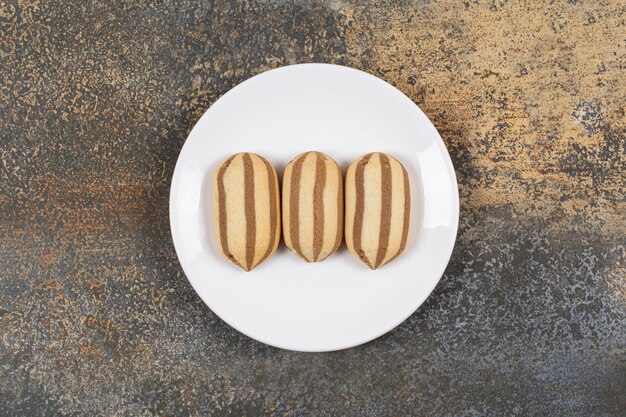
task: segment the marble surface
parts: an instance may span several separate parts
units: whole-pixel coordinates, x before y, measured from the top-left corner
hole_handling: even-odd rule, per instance
[[[626,409],[626,198],[626,8],[621,1],[315,1],[188,1],[132,2],[8,0],[0,8],[0,415],[215,416],[227,415],[332,416],[338,415],[537,416],[623,416]],[[457,245],[446,273],[427,303],[394,331],[364,346],[328,354],[308,354],[283,351],[257,343],[225,325],[199,300],[182,273],[171,242],[168,220],[169,182],[179,150],[197,119],[218,97],[248,77],[274,67],[302,62],[329,62],[355,67],[376,75],[398,87],[422,108],[439,130],[451,153],[460,185],[461,217]]]

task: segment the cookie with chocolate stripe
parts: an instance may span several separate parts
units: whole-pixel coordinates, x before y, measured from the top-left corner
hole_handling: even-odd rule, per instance
[[[309,262],[319,262],[324,260],[338,248],[341,242],[343,233],[343,183],[342,174],[336,162],[328,156],[320,152],[307,152],[296,157],[289,163],[284,171],[282,189],[282,207],[283,233],[286,246],[298,256]]]
[[[225,257],[246,271],[250,270],[273,255],[279,243],[281,227],[280,218],[280,200],[278,178],[274,168],[264,157],[251,153],[238,153],[225,160],[217,169],[213,180],[215,224],[218,246]]]
[[[399,161],[387,154],[377,152],[364,155],[353,162],[347,172],[345,182],[345,240],[350,252],[373,270],[394,260],[404,251],[407,243],[411,217],[411,195],[407,171]]]

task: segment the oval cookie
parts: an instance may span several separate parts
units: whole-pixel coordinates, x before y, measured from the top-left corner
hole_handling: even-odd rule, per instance
[[[370,269],[375,269],[390,262],[400,255],[406,246],[410,224],[411,196],[407,171],[400,162],[388,155],[376,152],[364,155],[352,163],[347,171],[345,183],[345,237],[347,246],[351,253],[366,264]]]
[[[317,262],[322,261],[336,250],[341,243],[343,232],[343,181],[341,172],[336,162],[328,156],[319,152],[308,152],[298,156],[289,163],[284,171],[282,191],[283,235],[286,246],[298,256],[309,262]]]
[[[272,255],[276,250],[280,237],[280,213],[278,177],[274,168],[264,157],[250,153],[240,153],[232,156],[222,163],[215,174],[213,183],[214,199],[215,227],[219,246],[223,255],[228,259],[248,272]]]

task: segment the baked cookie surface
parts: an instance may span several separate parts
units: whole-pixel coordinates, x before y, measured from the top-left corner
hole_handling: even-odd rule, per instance
[[[218,167],[213,180],[214,208],[214,219],[218,245],[223,255],[228,259],[248,272],[274,254],[279,243],[281,227],[280,218],[280,200],[278,179],[275,169],[264,157],[251,153],[237,153],[226,160]]]
[[[338,248],[341,242],[343,233],[343,201],[344,197],[342,173],[337,164],[332,158],[320,152],[307,152],[296,157],[288,164],[284,171],[282,188],[282,207],[283,233],[286,246],[298,256],[309,262],[319,262],[324,260]]]
[[[347,172],[345,182],[345,238],[347,246],[351,253],[366,264],[370,269],[375,269],[392,261],[402,253],[406,247],[411,219],[411,195],[407,171],[399,161],[387,154],[377,152],[364,155],[353,162]]]

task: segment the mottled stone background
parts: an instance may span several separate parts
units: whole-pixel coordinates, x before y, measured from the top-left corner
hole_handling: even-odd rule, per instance
[[[0,3],[0,412],[1,416],[73,415],[140,416],[204,415],[375,416],[424,415],[447,416],[624,416],[626,412],[626,119],[626,3],[619,1],[378,1],[374,2],[236,1],[197,2],[172,0],[145,2],[11,0]],[[168,220],[168,189],[177,155],[195,121],[217,98],[244,79],[274,67],[301,62],[327,62],[353,66],[378,76],[401,89],[423,109],[439,130],[452,155],[460,185],[461,217],[459,236],[452,260],[439,286],[420,310],[394,331],[362,347],[328,354],[301,354],[268,347],[239,334],[218,319],[197,297],[179,267],[170,236]]]

